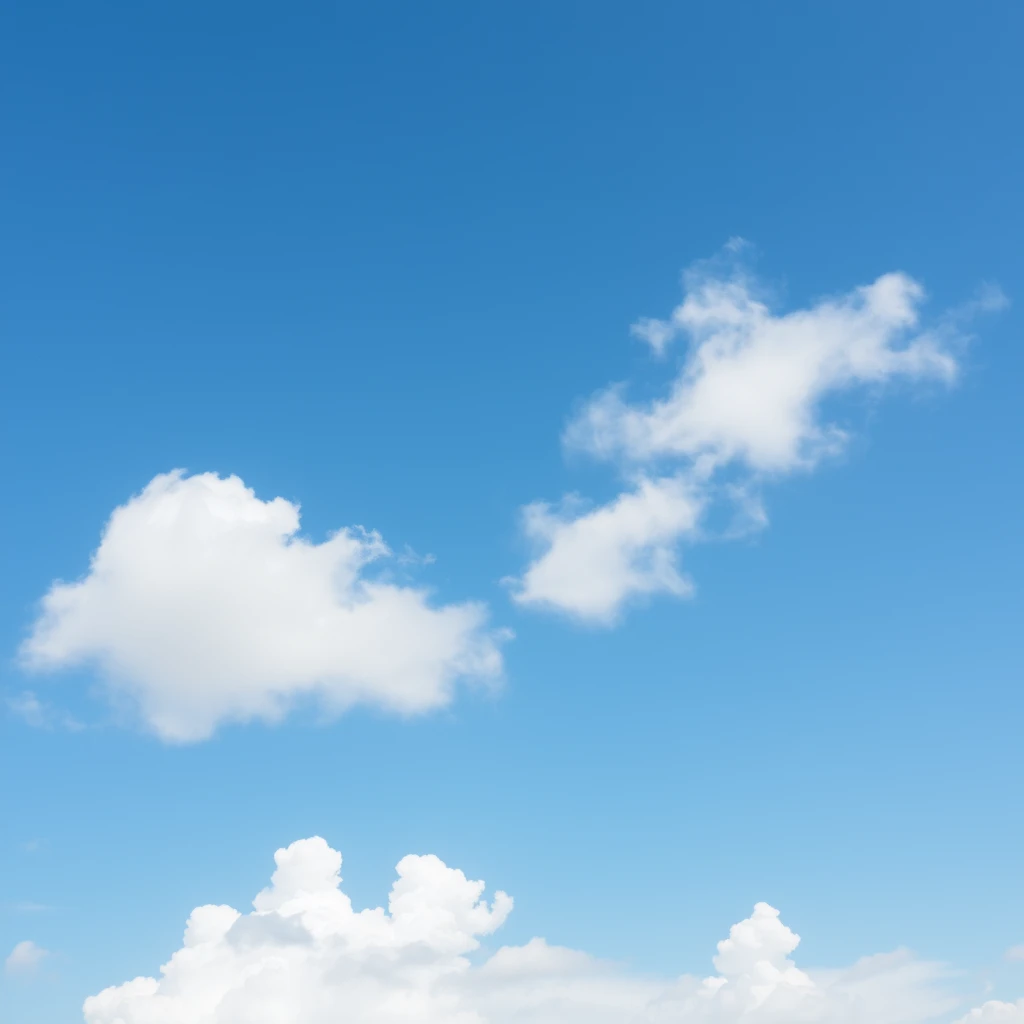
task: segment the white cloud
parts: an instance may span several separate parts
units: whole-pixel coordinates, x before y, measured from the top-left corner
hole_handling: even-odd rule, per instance
[[[687,594],[691,586],[678,569],[675,552],[678,539],[695,527],[701,508],[700,498],[684,480],[671,478],[654,481],[642,479],[636,487],[609,504],[574,516],[571,504],[558,512],[542,502],[524,509],[525,534],[544,551],[515,585],[514,596],[519,603],[547,606],[595,622],[612,622],[625,599],[657,592]]]
[[[757,487],[763,479],[813,467],[818,461],[843,449],[848,429],[826,413],[826,399],[844,392],[878,388],[896,381],[951,383],[959,371],[955,352],[963,340],[954,325],[968,316],[1004,306],[1006,298],[994,287],[931,329],[920,326],[923,287],[904,273],[889,273],[864,286],[787,313],[774,311],[763,290],[734,258],[743,246],[732,242],[727,248],[728,265],[713,261],[699,265],[684,276],[685,296],[667,320],[643,318],[631,330],[661,355],[679,334],[689,341],[680,366],[661,398],[630,403],[621,384],[597,394],[568,426],[563,439],[567,447],[615,462],[631,481],[641,476],[647,489],[687,488],[694,509],[705,508],[732,492],[743,496],[749,510],[760,509]],[[611,542],[601,547],[590,544],[585,574],[607,585],[591,606],[578,598],[584,585],[572,577],[580,571],[580,560],[562,557],[556,548],[586,547],[594,536],[594,522],[617,519],[622,501],[636,505],[641,499],[632,488],[603,509],[552,519],[545,504],[527,506],[527,534],[546,543],[520,580],[519,600],[609,623],[636,592],[685,594],[675,562],[679,540],[695,531],[696,521],[668,533],[661,518],[650,517],[650,530],[631,529],[628,561],[642,564],[650,560],[670,570],[644,574],[641,587],[622,567],[622,547]],[[765,520],[762,511],[747,522]]]
[[[25,940],[17,943],[5,960],[5,970],[12,974],[29,974],[36,970],[45,958],[49,955],[49,951],[39,946],[31,940]]]
[[[1024,944],[1009,947],[1004,955],[1006,960],[1011,961],[1020,961],[1024,962]]]
[[[957,1024],[1024,1024],[1024,998],[1014,1003],[998,1001],[988,1001],[980,1007],[974,1009],[954,1023]]]
[[[790,957],[800,940],[768,905],[760,904],[719,943],[712,976],[661,979],[634,974],[582,952],[552,945],[538,938],[482,956],[479,941],[499,929],[512,908],[512,900],[500,891],[488,904],[483,886],[431,856],[408,856],[399,863],[387,907],[356,911],[339,887],[341,857],[321,839],[312,837],[278,851],[272,883],[254,899],[254,910],[246,915],[226,906],[201,906],[190,916],[182,944],[156,978],[140,977],[86,999],[83,1011],[88,1024],[334,1024],[342,1013],[346,1024],[823,1024],[923,1024],[955,1009],[944,969],[902,953],[867,958],[844,970],[817,971],[798,968]]]
[[[449,703],[457,679],[496,680],[502,669],[499,645],[505,634],[486,629],[486,609],[478,603],[434,605],[424,590],[369,577],[367,565],[390,554],[379,533],[343,528],[319,545],[298,536],[300,508],[282,498],[262,502],[239,478],[173,473],[158,476],[111,516],[86,578],[74,583],[56,582],[43,601],[42,612],[21,652],[27,666],[39,670],[89,663],[96,664],[115,693],[130,698],[146,725],[168,741],[205,739],[224,720],[279,719],[300,698],[311,698],[332,713],[361,702],[401,713],[423,712]]]
[[[757,471],[786,471],[811,464],[841,445],[845,435],[840,426],[823,421],[819,406],[827,395],[856,386],[883,384],[895,378],[953,380],[957,365],[944,337],[917,330],[923,288],[904,274],[890,273],[844,296],[822,300],[808,308],[776,316],[757,295],[755,285],[739,272],[725,279],[703,272],[687,277],[687,294],[664,329],[687,334],[692,343],[668,396],[648,403],[627,404],[616,389],[597,396],[568,430],[567,441],[600,455],[618,455],[641,462],[665,456],[702,461],[707,468],[736,460]]]

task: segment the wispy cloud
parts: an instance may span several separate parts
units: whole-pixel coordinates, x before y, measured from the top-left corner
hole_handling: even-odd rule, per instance
[[[32,690],[26,690],[7,700],[7,706],[10,713],[21,719],[31,727],[47,730],[61,729],[74,732],[80,731],[86,727],[72,715],[49,702],[43,701]]]

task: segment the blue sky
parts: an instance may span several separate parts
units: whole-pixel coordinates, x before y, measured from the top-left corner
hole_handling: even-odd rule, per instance
[[[192,908],[225,903],[244,911],[271,874],[274,850],[316,834],[344,853],[345,888],[357,907],[380,905],[404,854],[432,854],[514,897],[517,908],[484,950],[544,937],[646,976],[707,975],[716,942],[764,900],[800,935],[799,965],[834,967],[901,946],[958,971],[948,1022],[984,1000],[1024,997],[1024,969],[1005,952],[1024,941],[1021,712],[1020,312],[1022,13],[1014,4],[594,4],[25,5],[0,12],[2,168],[4,570],[0,953],[29,940],[49,954],[0,978],[4,1019],[19,1024],[78,1021],[85,997],[158,969],[177,947]],[[375,697],[336,716],[305,691],[281,721],[215,722],[211,737],[172,743],[89,658],[40,673],[18,656],[54,581],[84,578],[111,512],[173,469],[238,477],[264,503],[278,497],[301,506],[301,533],[312,545],[358,523],[406,557],[374,560],[366,572],[431,610],[487,606],[471,640],[501,652],[503,672],[474,672],[415,713],[394,714]],[[661,358],[629,329],[643,317],[664,319],[705,281],[742,283],[777,316],[810,310],[897,271],[924,288],[916,327],[892,329],[901,346],[923,337],[956,371],[926,360],[811,387],[813,423],[842,425],[845,442],[767,467],[713,439],[600,458],[567,432],[615,382],[639,417],[686,372],[686,328]],[[680,524],[664,544],[695,593],[624,597],[602,621],[523,596],[527,569],[544,554],[523,530],[523,507],[545,501],[565,523],[635,491],[639,479],[684,481],[689,502],[716,508],[699,538]],[[152,665],[205,664],[184,616],[217,589],[184,573],[182,604],[131,627]],[[726,484],[741,483],[764,504],[768,525],[725,537]],[[108,652],[123,640],[115,615],[79,645]],[[143,530],[121,570],[162,594],[161,576],[132,576],[150,542]],[[697,450],[719,460],[709,483],[691,476]],[[387,634],[414,650],[404,618]],[[173,701],[185,679],[151,683]],[[557,512],[566,493],[591,504]]]

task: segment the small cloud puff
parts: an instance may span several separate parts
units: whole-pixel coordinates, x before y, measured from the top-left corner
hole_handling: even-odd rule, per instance
[[[5,960],[5,971],[10,974],[29,974],[35,971],[43,961],[49,955],[49,951],[30,940],[25,940],[16,944]]]
[[[511,581],[514,599],[521,604],[546,607],[588,622],[607,625],[615,621],[627,597],[632,599],[654,593],[688,594],[692,586],[677,566],[676,549],[679,537],[695,530],[704,502],[698,490],[680,478],[640,481],[635,488],[606,505],[577,514],[569,504],[557,510],[542,502],[525,507],[523,514],[526,537],[542,551],[520,579]]]

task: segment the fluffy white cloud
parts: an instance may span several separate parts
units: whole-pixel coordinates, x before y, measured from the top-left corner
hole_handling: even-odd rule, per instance
[[[341,857],[321,839],[312,837],[277,852],[273,882],[254,899],[254,910],[246,915],[226,906],[201,906],[190,916],[182,944],[156,978],[140,977],[85,1000],[84,1013],[87,1024],[332,1024],[343,1018],[347,1024],[847,1024],[922,1024],[954,1010],[942,969],[903,953],[870,957],[845,970],[801,970],[790,958],[800,940],[768,905],[760,904],[719,943],[712,976],[666,980],[634,975],[584,953],[535,940],[480,956],[479,940],[497,930],[511,910],[512,900],[500,891],[488,904],[482,882],[471,881],[433,856],[409,856],[400,861],[387,907],[357,911],[339,888]]]
[[[620,385],[598,394],[566,428],[565,445],[617,463],[631,481],[639,476],[645,481],[602,508],[581,515],[553,517],[544,503],[526,508],[526,533],[542,548],[519,582],[517,599],[597,622],[613,621],[623,604],[639,593],[686,593],[675,559],[679,541],[695,530],[695,517],[640,512],[661,491],[687,492],[687,505],[697,512],[732,492],[759,509],[757,486],[767,477],[809,468],[842,448],[848,436],[844,427],[826,414],[826,399],[854,389],[875,389],[898,380],[952,382],[957,374],[955,322],[968,314],[999,308],[1006,300],[995,290],[931,330],[920,327],[921,285],[903,273],[889,273],[866,285],[788,313],[775,312],[754,280],[737,261],[725,266],[712,260],[684,275],[685,297],[667,320],[644,318],[631,329],[660,356],[679,334],[689,343],[665,395],[647,402],[629,403]],[[599,581],[598,595],[591,599],[584,593],[590,580]],[[623,543],[615,525],[628,519]],[[741,246],[729,244],[733,256]]]
[[[686,297],[662,326],[665,345],[670,332],[684,332],[692,342],[668,397],[636,405],[626,403],[617,389],[598,395],[569,428],[567,441],[602,456],[622,456],[639,462],[666,456],[700,462],[705,470],[735,460],[755,470],[777,472],[808,465],[839,447],[846,436],[840,426],[823,421],[819,405],[829,394],[856,386],[883,384],[895,378],[953,380],[957,365],[943,336],[917,331],[923,288],[904,274],[891,273],[842,297],[823,300],[808,308],[776,316],[756,295],[755,285],[740,273],[724,280],[705,271],[688,275]]]
[[[1024,1024],[1024,998],[1014,1003],[998,1001],[988,1001],[981,1006],[972,1010],[966,1015],[958,1020],[955,1024]]]
[[[74,583],[56,582],[43,601],[42,612],[22,650],[24,662],[33,669],[52,669],[84,663],[95,663],[116,693],[129,696],[146,724],[166,740],[187,741],[205,738],[224,720],[279,719],[299,698],[313,698],[331,713],[361,702],[403,713],[421,712],[447,704],[459,678],[497,680],[503,667],[499,647],[504,634],[486,629],[486,609],[477,603],[434,606],[424,590],[368,576],[367,565],[390,554],[379,534],[346,527],[318,545],[299,536],[299,507],[281,498],[262,502],[239,478],[173,473],[158,476],[111,516],[86,578]]]
[[[679,477],[659,480],[641,480],[636,487],[605,506],[575,515],[571,504],[557,511],[542,502],[531,505],[524,510],[525,533],[543,552],[514,586],[514,597],[519,603],[549,606],[590,621],[612,622],[625,599],[656,592],[687,594],[691,586],[676,566],[677,539],[695,528],[701,509],[701,498],[692,486]]]
[[[50,953],[29,939],[16,944],[5,960],[5,970],[12,974],[27,974],[33,972]]]

